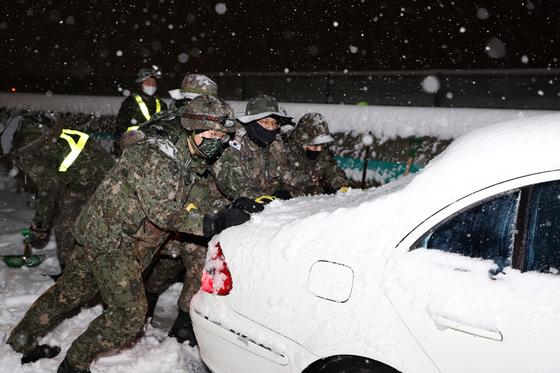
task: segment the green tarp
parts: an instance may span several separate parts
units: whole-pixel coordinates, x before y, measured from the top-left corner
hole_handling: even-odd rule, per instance
[[[404,173],[406,167],[406,163],[397,163],[372,160],[368,160],[366,175],[366,181],[370,181],[374,180],[381,184],[384,184],[397,179],[401,175]],[[356,181],[361,181],[364,165],[364,161],[360,159],[339,157],[333,157],[337,162],[338,166],[342,168],[349,177]],[[415,165],[413,164],[410,169],[409,173],[414,173],[425,167],[421,165]]]

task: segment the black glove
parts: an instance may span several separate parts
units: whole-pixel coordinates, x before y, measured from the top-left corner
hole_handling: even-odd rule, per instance
[[[237,197],[232,203],[225,208],[228,209],[239,209],[244,211],[250,213],[260,212],[264,210],[263,204],[249,198],[245,197]]]
[[[304,195],[319,195],[324,194],[324,189],[321,187],[314,185],[310,185],[304,188]]]
[[[230,227],[242,224],[249,220],[250,220],[250,214],[243,210],[236,208],[226,208],[213,215],[207,214],[204,215],[203,226],[203,235],[206,237],[211,237]]]
[[[337,189],[329,185],[324,185],[322,186],[324,193],[324,194],[328,194],[328,195],[332,194],[336,194],[337,193]]]
[[[292,196],[290,192],[288,190],[284,189],[281,189],[274,192],[273,195],[274,196],[282,200],[288,200],[292,198]]]
[[[31,243],[32,247],[39,249],[44,248],[48,244],[50,236],[50,228],[49,224],[44,223],[34,220],[33,220],[30,227],[29,238],[31,239]]]

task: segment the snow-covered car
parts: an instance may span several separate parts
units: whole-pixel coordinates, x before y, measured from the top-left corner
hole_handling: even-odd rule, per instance
[[[212,239],[201,291],[192,299],[191,314],[203,361],[216,373],[285,372],[439,372],[558,372],[560,360],[556,345],[560,328],[560,159],[560,115],[554,114],[487,126],[460,137],[422,171],[371,191],[352,190],[332,196],[305,197],[281,202],[276,200],[244,225],[228,229]]]

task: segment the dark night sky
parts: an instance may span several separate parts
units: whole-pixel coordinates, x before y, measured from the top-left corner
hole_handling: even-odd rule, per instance
[[[443,69],[533,68],[559,68],[560,49],[558,45],[560,7],[554,2],[510,0],[496,1],[461,0],[457,1],[374,1],[370,0],[318,1],[265,0],[261,1],[226,1],[222,0],[189,2],[174,0],[128,0],[116,1],[94,0],[3,0],[0,6],[0,61],[3,76],[104,76],[134,74],[142,67],[156,64],[165,75],[178,70],[189,73],[244,72],[270,72],[355,71]],[[489,40],[493,40],[491,50],[484,50]]]

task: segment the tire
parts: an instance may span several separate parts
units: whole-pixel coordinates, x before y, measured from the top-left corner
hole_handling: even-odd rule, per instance
[[[377,361],[357,356],[343,355],[345,356],[338,356],[320,360],[312,364],[304,373],[398,373],[400,372],[391,367]]]

